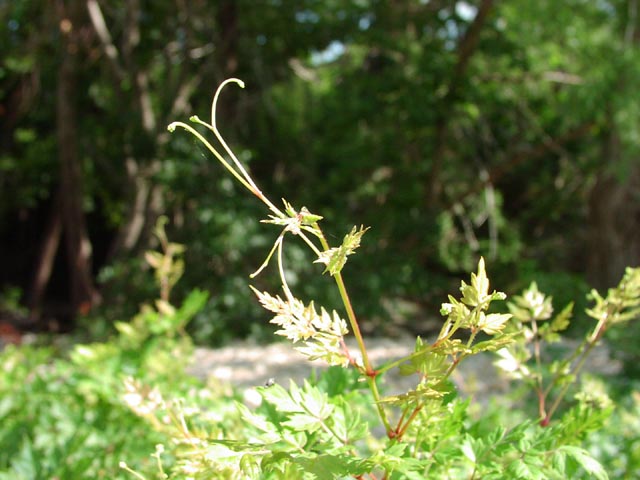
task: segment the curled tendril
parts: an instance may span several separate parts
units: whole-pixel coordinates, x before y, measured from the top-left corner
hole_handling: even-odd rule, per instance
[[[180,127],[188,131],[203,143],[203,144],[240,183],[264,203],[265,203],[272,212],[279,217],[284,217],[284,215],[260,190],[226,142],[217,127],[216,118],[217,105],[220,93],[225,86],[231,83],[235,83],[244,89],[244,82],[235,78],[230,78],[221,83],[214,95],[211,110],[211,124],[206,123],[197,116],[190,117],[191,122],[202,125],[214,133],[216,138],[226,153],[231,159],[233,165],[226,160],[224,156],[203,137],[197,130],[183,122],[173,122],[167,126],[169,132],[174,132],[176,127]]]

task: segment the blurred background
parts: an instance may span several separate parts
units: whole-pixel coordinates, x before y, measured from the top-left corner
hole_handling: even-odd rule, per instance
[[[439,324],[439,306],[484,255],[493,286],[512,295],[534,280],[560,306],[575,299],[579,315],[591,286],[603,290],[618,283],[626,267],[640,264],[640,2],[636,0],[417,0],[413,1],[339,0],[222,0],[126,1],[0,0],[0,313],[3,329],[107,332],[114,321],[130,318],[144,300],[154,298],[156,288],[143,254],[154,245],[153,228],[160,214],[168,216],[168,238],[186,245],[184,277],[173,292],[177,302],[196,286],[210,291],[209,303],[189,326],[197,343],[217,346],[233,338],[261,338],[273,330],[248,287],[250,274],[261,264],[280,230],[257,221],[268,216],[264,206],[230,179],[215,160],[182,130],[169,136],[166,124],[196,114],[208,120],[214,90],[228,76],[243,79],[247,89],[226,88],[218,108],[218,125],[257,183],[275,204],[280,198],[324,216],[323,227],[335,246],[354,225],[371,226],[357,255],[350,258],[344,273],[364,330],[370,334],[429,333]],[[302,245],[288,240],[287,268],[290,285],[302,299],[317,299],[331,309],[340,305],[332,283]],[[270,269],[251,282],[259,289],[277,290],[277,275]]]

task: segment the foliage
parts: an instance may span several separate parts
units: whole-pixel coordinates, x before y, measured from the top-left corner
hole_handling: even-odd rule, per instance
[[[250,87],[240,100],[223,106],[235,151],[262,185],[278,198],[285,192],[307,205],[321,205],[332,226],[325,234],[340,237],[351,229],[350,218],[375,227],[349,272],[362,280],[351,287],[351,295],[361,306],[362,328],[378,331],[396,322],[421,334],[431,330],[432,312],[462,274],[473,269],[480,254],[491,262],[494,277],[508,293],[517,292],[533,278],[558,300],[584,281],[589,269],[592,283],[601,277],[589,264],[598,226],[590,216],[592,188],[603,176],[632,180],[638,151],[638,42],[633,0],[586,1],[416,2],[340,1],[221,2],[205,1],[167,5],[119,1],[86,3],[102,9],[102,32],[83,9],[76,28],[79,33],[77,98],[79,156],[85,182],[83,204],[105,302],[105,318],[130,317],[153,290],[140,258],[148,246],[143,238],[126,252],[114,253],[134,219],[145,223],[144,233],[152,232],[154,208],[170,216],[171,237],[188,246],[184,281],[177,286],[176,298],[184,298],[194,286],[207,285],[213,295],[190,327],[197,342],[216,342],[260,331],[259,308],[240,297],[245,276],[269,243],[269,230],[254,222],[256,206],[241,196],[239,185],[220,175],[195,143],[184,137],[169,142],[163,128],[168,118],[205,108],[206,100],[194,92],[231,74],[246,79]],[[44,0],[16,0],[0,6],[0,40],[6,47],[0,60],[0,192],[0,230],[5,266],[0,282],[18,285],[29,297],[29,273],[38,251],[58,183],[55,87],[61,53],[59,10]],[[312,264],[294,261],[290,280],[303,296],[340,301],[322,280],[309,275]],[[602,278],[599,289],[614,285],[622,271],[613,258],[606,263],[619,270],[613,278]],[[415,317],[388,305],[408,304]],[[276,288],[269,279],[260,279],[259,290]],[[291,245],[289,255],[303,258],[302,247]],[[482,5],[491,5],[483,21],[477,14]],[[623,256],[620,248],[611,250],[611,257]]]
[[[10,346],[0,353],[3,372],[0,377],[0,479],[68,478],[127,478],[127,474],[118,466],[123,460],[142,471],[154,471],[156,467],[147,454],[156,444],[168,441],[167,435],[149,429],[130,409],[132,401],[123,385],[123,379],[132,375],[144,382],[160,385],[162,390],[181,395],[184,402],[200,405],[213,401],[214,395],[184,373],[192,347],[190,339],[184,335],[184,326],[206,301],[206,292],[194,291],[178,309],[169,303],[170,288],[166,288],[180,273],[173,255],[183,247],[169,242],[163,242],[164,251],[151,253],[159,284],[164,295],[153,306],[145,305],[132,321],[117,323],[118,334],[106,343],[76,344],[68,354],[61,354],[52,347]],[[216,406],[210,413],[223,411],[232,401],[216,398]],[[157,231],[159,237],[166,240],[161,222]]]
[[[449,295],[440,312],[445,320],[436,339],[429,344],[418,336],[413,353],[376,369],[372,364],[342,274],[348,256],[359,246],[366,229],[354,227],[337,248],[329,245],[319,223],[322,218],[303,207],[298,211],[284,199],[284,210],[280,210],[261,191],[219,133],[216,123],[216,108],[221,88],[230,83],[245,85],[235,78],[222,83],[213,98],[211,124],[191,116],[191,120],[214,133],[228,160],[194,128],[182,122],[173,122],[168,129],[183,128],[200,140],[239,183],[267,206],[271,213],[267,222],[282,229],[262,266],[251,276],[259,274],[275,255],[284,298],[253,289],[263,307],[275,315],[271,321],[281,328],[276,333],[290,339],[310,359],[322,358],[333,366],[316,385],[306,381],[301,387],[292,382],[287,389],[274,383],[259,389],[263,405],[253,411],[241,403],[237,405],[245,430],[228,437],[210,433],[203,412],[189,411],[135,382],[128,382],[129,394],[144,399],[132,408],[156,427],[160,418],[174,418],[178,421],[160,426],[174,441],[170,452],[178,459],[170,478],[345,478],[553,478],[609,478],[604,468],[582,447],[585,436],[601,428],[611,412],[610,398],[587,385],[576,394],[574,403],[556,422],[551,420],[589,353],[608,328],[637,318],[640,299],[640,269],[629,269],[619,286],[603,297],[593,291],[594,306],[586,312],[598,322],[570,358],[552,366],[549,387],[544,388],[545,375],[540,352],[542,343],[555,341],[570,323],[571,304],[550,321],[553,304],[533,285],[508,305],[511,313],[490,313],[492,303],[506,299],[504,292],[492,291],[482,257],[469,282],[461,281],[459,298]],[[474,420],[468,414],[469,403],[458,399],[450,376],[466,357],[499,350],[502,368],[530,382],[539,399],[539,417],[497,424],[486,415]],[[347,318],[296,298],[288,283],[282,245],[289,234],[301,238],[334,280]],[[381,377],[395,367],[404,375],[417,375],[415,388],[399,395],[381,395]],[[325,388],[345,382],[341,368],[351,368],[368,390]],[[357,341],[359,357],[350,351],[344,339],[349,327]],[[529,342],[533,342],[535,368],[527,368]],[[550,409],[545,404],[555,386],[560,390]],[[166,474],[161,462],[160,474]]]
[[[440,309],[444,320],[439,336],[431,343],[417,337],[414,353],[376,368],[367,359],[364,337],[359,336],[360,355],[350,352],[343,340],[346,330],[359,331],[341,276],[345,261],[358,246],[365,229],[352,229],[337,248],[321,241],[317,256],[344,296],[348,319],[295,298],[287,281],[282,248],[286,235],[324,239],[318,223],[320,217],[286,203],[284,211],[267,220],[283,228],[260,271],[275,255],[285,298],[254,290],[281,330],[309,358],[323,358],[333,366],[316,378],[286,387],[271,382],[258,389],[263,402],[256,408],[247,406],[227,387],[214,383],[206,385],[184,373],[192,348],[184,326],[206,303],[205,293],[195,290],[179,308],[170,303],[173,288],[181,275],[183,247],[167,239],[162,218],[155,228],[161,251],[147,253],[160,294],[153,304],[143,305],[131,322],[116,323],[118,334],[107,342],[76,345],[68,355],[61,355],[51,347],[9,346],[0,355],[4,367],[0,380],[0,479],[47,478],[346,478],[610,478],[632,478],[638,467],[637,425],[639,417],[637,392],[614,413],[602,384],[592,379],[585,382],[565,410],[551,420],[551,410],[545,417],[528,416],[527,411],[504,407],[506,399],[480,406],[458,397],[450,376],[461,362],[479,353],[504,348],[522,351],[526,342],[554,341],[567,326],[569,308],[552,318],[552,302],[533,285],[510,303],[511,313],[492,312],[490,306],[506,297],[491,289],[483,258],[468,282],[460,282],[460,296],[450,296]],[[636,319],[638,313],[640,269],[629,269],[620,285],[603,296],[593,291],[594,306],[588,311],[598,323],[578,350],[576,374],[582,365],[581,357],[607,328]],[[417,376],[414,390],[385,396],[384,374],[397,367],[404,374]],[[527,379],[535,390],[547,371],[542,363],[536,363]],[[563,374],[561,382],[575,383],[576,377]],[[526,373],[524,358],[518,369]]]
[[[637,383],[632,394],[623,396],[617,404],[614,412],[608,421],[604,429],[594,432],[586,438],[585,444],[587,449],[604,464],[611,478],[628,479],[636,478],[640,473],[640,441],[637,434],[640,423],[640,396]]]

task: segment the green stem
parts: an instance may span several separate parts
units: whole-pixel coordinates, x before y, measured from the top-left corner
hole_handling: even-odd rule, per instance
[[[174,131],[176,127],[180,127],[188,131],[204,144],[205,146],[221,163],[242,185],[252,193],[260,198],[264,202],[266,199],[260,192],[249,184],[226,160],[199,132],[189,125],[182,122],[172,122],[168,127],[170,132]]]
[[[351,328],[358,344],[362,357],[366,378],[378,411],[379,416],[384,425],[387,432],[390,432],[392,428],[390,424],[383,406],[376,382],[376,377],[379,373],[374,371],[371,365],[366,347],[349,297],[340,271],[334,277],[347,313]],[[326,242],[323,237],[324,243]]]
[[[391,432],[392,428],[390,424],[385,410],[381,402],[381,397],[376,382],[376,377],[379,373],[372,368],[362,334],[355,313],[345,286],[343,278],[339,271],[333,276],[337,286],[353,333],[358,345],[361,355],[369,388],[372,393],[378,412],[380,418],[384,425],[387,432]],[[317,229],[320,233],[319,237],[323,250],[327,251],[331,248],[316,223],[313,227]]]
[[[405,356],[393,361],[386,364],[377,369],[378,376],[390,370],[399,366],[404,363],[409,361],[416,357],[423,355],[427,351],[432,348],[429,344],[422,349]]]
[[[233,78],[223,82],[217,89],[212,102],[211,115],[211,124],[202,121],[196,116],[191,117],[192,121],[204,126],[213,132],[217,139],[233,162],[234,167],[194,128],[182,122],[173,122],[167,128],[172,133],[177,126],[185,129],[197,138],[244,187],[260,199],[279,218],[286,216],[263,195],[228,145],[218,130],[216,120],[216,111],[219,95],[224,86],[230,83],[235,83],[244,89],[244,83],[240,80]],[[343,303],[346,310],[350,325],[359,347],[361,354],[366,377],[381,419],[389,433],[391,429],[385,410],[380,401],[380,397],[375,380],[378,373],[372,368],[358,322],[340,272],[333,275]],[[282,237],[279,237],[280,242],[277,246],[279,261],[280,274],[287,297],[292,296],[285,281],[282,266],[281,250],[282,246]],[[319,238],[324,252],[330,249],[329,245],[316,222],[313,226]],[[320,252],[306,236],[300,232],[299,234],[311,249],[319,256]],[[272,249],[268,258],[274,253]]]
[[[284,292],[289,302],[293,302],[294,297],[290,289],[286,280],[283,263],[282,252],[282,247],[283,243],[284,235],[280,235],[277,242],[278,244],[277,252],[278,258],[278,268]]]
[[[576,351],[573,356],[575,358],[579,358],[579,359],[575,366],[571,370],[570,374],[576,376],[582,369],[590,352],[594,348],[604,332],[607,321],[610,317],[611,313],[609,312],[605,317],[600,319],[592,334],[588,338]],[[569,388],[572,383],[566,383],[557,396],[553,404],[549,410],[546,416],[542,421],[544,425],[548,425],[555,412],[559,406]],[[582,349],[581,353],[578,352]]]

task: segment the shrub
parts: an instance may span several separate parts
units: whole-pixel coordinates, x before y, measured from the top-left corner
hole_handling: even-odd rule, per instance
[[[184,372],[192,347],[190,339],[183,334],[184,326],[206,301],[207,295],[199,291],[193,291],[179,309],[169,303],[170,290],[180,274],[180,255],[183,247],[167,241],[161,222],[156,232],[163,248],[161,252],[147,253],[147,259],[154,269],[161,295],[154,305],[145,305],[132,321],[117,323],[118,334],[107,342],[75,345],[68,354],[56,352],[53,347],[9,346],[0,353],[0,363],[4,366],[0,378],[0,479],[34,479],[129,478],[129,474],[119,467],[121,462],[125,462],[137,470],[153,474],[156,470],[156,461],[148,455],[155,445],[169,442],[171,438],[159,429],[149,429],[148,424],[130,409],[140,397],[131,393],[130,382],[122,382],[129,376],[135,376],[141,382],[158,386],[155,391],[170,392],[197,406],[208,405],[212,413],[232,406],[233,397],[220,390],[218,397]]]
[[[541,354],[544,344],[558,340],[570,322],[572,306],[568,306],[553,318],[551,300],[539,292],[535,284],[509,304],[510,313],[496,313],[491,306],[506,299],[503,293],[491,290],[482,257],[468,283],[461,282],[460,297],[450,296],[442,306],[443,325],[434,342],[416,338],[414,353],[382,366],[372,365],[342,274],[344,265],[360,244],[367,228],[353,227],[338,246],[331,247],[319,224],[323,218],[304,207],[297,209],[284,200],[280,209],[262,193],[217,130],[215,111],[221,89],[230,82],[243,86],[238,79],[224,81],[213,98],[211,124],[194,117],[190,120],[211,130],[230,159],[229,161],[193,127],[177,121],[169,126],[171,132],[178,126],[190,132],[206,146],[236,180],[266,205],[271,215],[264,221],[282,229],[267,257],[253,278],[275,258],[283,294],[275,295],[252,287],[261,305],[273,315],[271,322],[280,327],[275,333],[291,340],[296,348],[310,359],[322,359],[332,366],[318,381],[285,387],[275,384],[259,388],[264,403],[254,411],[240,403],[236,405],[243,422],[242,430],[222,433],[203,411],[195,411],[156,395],[142,395],[145,388],[130,382],[131,390],[145,400],[135,411],[173,438],[164,448],[177,461],[168,475],[173,478],[576,478],[608,478],[604,468],[584,449],[584,439],[601,427],[613,408],[606,394],[579,388],[565,409],[561,409],[588,355],[609,328],[638,317],[640,302],[640,269],[629,269],[619,286],[604,297],[593,291],[594,306],[587,312],[597,323],[569,358],[546,365]],[[497,414],[488,410],[475,419],[469,413],[470,402],[458,398],[450,377],[461,362],[482,352],[497,352],[501,368],[530,385],[536,395],[538,408],[534,416]],[[346,315],[296,298],[288,284],[283,252],[285,242],[291,235],[300,238],[335,282]],[[381,381],[387,371],[398,368],[404,375],[416,375],[416,387],[400,395],[384,396]],[[359,345],[357,354],[349,350],[344,338],[350,330]],[[161,423],[160,418],[175,418],[179,421]],[[354,377],[344,374],[343,368],[350,368]]]

